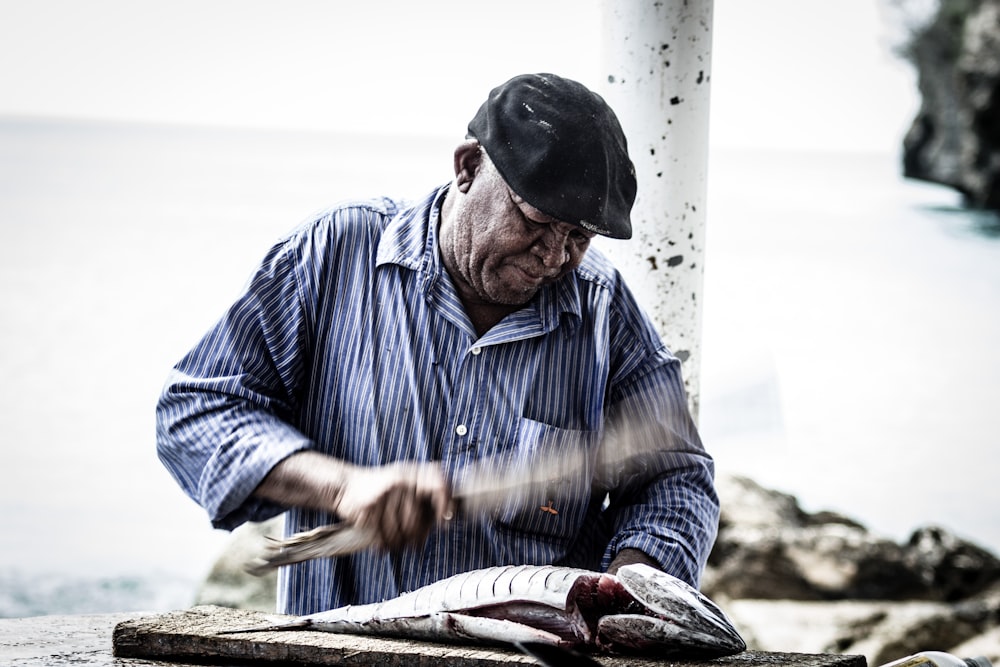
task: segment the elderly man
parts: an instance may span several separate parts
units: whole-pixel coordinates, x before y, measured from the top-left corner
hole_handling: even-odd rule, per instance
[[[551,74],[520,75],[494,89],[469,125],[467,139],[454,150],[454,179],[412,206],[385,199],[339,206],[300,227],[270,250],[241,297],[170,374],[157,410],[159,457],[188,494],[207,510],[214,526],[227,529],[285,512],[287,534],[342,520],[364,526],[374,535],[374,547],[340,558],[322,558],[282,568],[279,578],[279,612],[300,614],[391,597],[461,571],[501,564],[562,564],[614,571],[624,563],[644,561],[696,585],[715,537],[718,517],[712,466],[687,410],[679,361],[669,353],[613,266],[589,244],[595,235],[629,239],[636,182],[621,126],[604,100],[580,84]],[[452,490],[468,465],[483,461],[529,461],[553,452],[577,455],[588,464],[571,479],[556,479],[535,498],[479,516],[453,511]],[[652,446],[638,465],[598,466],[599,461],[614,461],[623,439],[606,437],[614,426],[638,421]]]

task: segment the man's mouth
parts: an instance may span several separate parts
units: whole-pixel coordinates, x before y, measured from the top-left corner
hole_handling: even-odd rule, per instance
[[[548,281],[554,277],[544,274],[540,274],[534,273],[519,266],[514,266],[520,276],[522,281],[529,284],[534,287],[537,287]]]

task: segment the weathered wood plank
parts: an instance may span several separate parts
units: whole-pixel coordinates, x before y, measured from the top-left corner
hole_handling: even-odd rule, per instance
[[[458,646],[419,641],[336,634],[313,631],[276,631],[230,635],[219,634],[220,631],[268,624],[274,618],[260,612],[209,606],[199,606],[187,610],[140,617],[120,622],[113,631],[114,656],[125,658],[206,661],[240,660],[244,664],[251,661],[261,664],[281,662],[313,666],[337,665],[346,666],[379,664],[394,667],[417,665],[421,667],[505,667],[518,664],[537,664],[532,658],[504,648]],[[749,651],[735,656],[707,661],[674,661],[643,657],[599,656],[598,661],[607,667],[665,667],[682,664],[686,667],[769,667],[777,665],[796,667],[867,667],[863,656],[766,653]]]
[[[119,623],[113,633],[114,655],[120,657],[161,658],[174,660],[237,659],[244,661],[298,663],[305,665],[340,665],[344,666],[380,664],[394,667],[408,665],[454,665],[458,667],[500,667],[515,664],[535,664],[528,658],[515,653],[384,638],[334,634],[314,631],[276,631],[220,636],[220,631],[268,624],[273,618],[259,612],[211,606],[199,606],[188,610],[140,618]]]

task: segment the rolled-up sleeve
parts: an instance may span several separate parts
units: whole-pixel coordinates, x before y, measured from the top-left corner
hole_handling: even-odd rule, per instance
[[[239,299],[193,349],[171,371],[157,405],[157,448],[158,456],[185,492],[206,510],[214,527],[231,529],[248,520],[262,521],[286,509],[252,495],[254,490],[275,465],[294,452],[311,447],[311,441],[291,425],[297,407],[295,395],[303,373],[303,350],[307,349],[308,324],[303,289],[296,275],[295,247],[288,242],[273,247]]]

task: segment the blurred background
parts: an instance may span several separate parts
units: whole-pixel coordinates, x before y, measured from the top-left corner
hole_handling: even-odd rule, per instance
[[[553,71],[602,89],[599,0],[508,0],[504,3],[283,0],[89,0],[0,0],[0,453],[0,616],[185,608],[229,536],[211,529],[203,512],[184,496],[155,457],[154,405],[166,373],[233,300],[270,244],[308,215],[339,200],[383,194],[417,196],[450,179],[452,149],[489,89],[518,72]],[[939,524],[996,552],[1000,547],[996,477],[1000,392],[1000,226],[993,215],[964,210],[955,191],[900,178],[901,141],[920,104],[913,68],[895,54],[920,3],[911,3],[907,14],[871,0],[715,0],[711,79],[711,122],[700,427],[721,472],[739,473],[798,497],[804,508],[839,510],[892,539],[904,539],[918,525]]]

